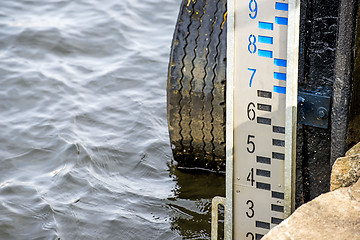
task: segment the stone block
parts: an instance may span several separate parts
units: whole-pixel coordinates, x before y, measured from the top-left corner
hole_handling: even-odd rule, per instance
[[[320,240],[327,240],[360,239],[360,180],[351,187],[342,188],[322,195],[307,203],[298,208],[293,214],[279,225],[271,230],[268,234],[263,237],[262,240],[311,240],[315,239]]]
[[[347,187],[357,182],[357,181],[360,177],[360,153],[358,153],[360,149],[360,145],[358,143],[355,147],[355,150],[354,148],[350,149],[345,157],[338,158],[335,162],[332,168],[331,179],[331,185],[330,187],[331,191],[335,190],[342,187]],[[354,155],[348,155],[348,153],[352,154]]]

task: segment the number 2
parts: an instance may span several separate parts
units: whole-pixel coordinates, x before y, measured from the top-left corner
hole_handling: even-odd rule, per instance
[[[254,236],[253,233],[249,232],[246,234],[247,239],[250,235],[251,239],[252,240],[254,240]]]

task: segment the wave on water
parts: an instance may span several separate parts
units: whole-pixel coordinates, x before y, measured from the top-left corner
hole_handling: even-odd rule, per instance
[[[112,0],[101,1],[85,0],[73,1],[63,0],[39,1],[21,0],[15,1],[5,0],[0,9],[0,71],[1,75],[0,100],[0,165],[0,239],[209,239],[210,223],[210,203],[212,196],[224,194],[224,178],[211,173],[194,174],[177,170],[171,156],[166,119],[166,82],[169,51],[180,0],[147,1],[131,0],[116,1]]]

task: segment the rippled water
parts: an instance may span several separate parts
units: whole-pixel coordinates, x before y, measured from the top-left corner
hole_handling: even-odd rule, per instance
[[[224,177],[209,173],[185,172],[176,169],[171,155],[166,120],[166,78],[171,39],[181,0],[123,0],[119,1],[71,0],[2,0],[0,8],[0,163],[0,239],[208,239],[210,228],[210,203],[212,196],[224,194]]]

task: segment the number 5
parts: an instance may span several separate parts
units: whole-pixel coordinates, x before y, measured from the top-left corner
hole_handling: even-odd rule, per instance
[[[251,138],[255,138],[256,137],[252,135],[248,135],[247,144],[251,145],[252,146],[251,148],[247,147],[247,151],[250,153],[254,153],[255,149],[255,144],[252,140],[251,142]]]

